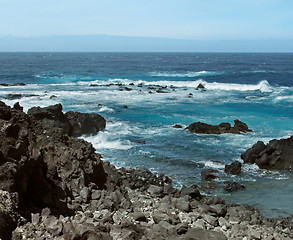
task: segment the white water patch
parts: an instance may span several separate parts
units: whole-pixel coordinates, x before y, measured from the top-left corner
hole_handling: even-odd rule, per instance
[[[222,75],[225,73],[223,72],[205,71],[199,71],[195,72],[193,71],[189,71],[184,73],[170,72],[152,72],[151,71],[150,76],[165,77],[195,77],[212,76]]]
[[[100,80],[96,80],[88,82],[87,81],[87,85],[92,85],[96,84],[98,86],[106,86],[117,85],[121,84],[124,86],[128,86],[129,84],[133,84],[137,85],[140,84],[144,86],[156,85],[157,86],[163,86],[172,87],[170,86],[179,87],[197,87],[200,83],[205,84],[206,82],[200,79],[195,81],[169,81],[165,80],[159,81],[152,81],[138,80],[120,79],[116,79]],[[85,85],[85,82],[81,82],[82,85]]]
[[[17,102],[19,102],[20,106],[24,107],[23,108],[23,111],[26,112],[31,108],[39,106],[40,107],[45,107],[59,103],[56,99],[51,99],[47,96],[38,96],[34,97],[23,97],[20,99],[15,99],[11,100],[5,99],[1,100],[6,104],[12,107]]]
[[[110,80],[102,81],[99,80],[88,82],[90,84],[96,84],[99,86],[115,84],[129,85],[130,84],[140,84],[144,86],[161,86],[166,87],[189,88],[196,88],[201,83],[207,90],[211,90],[234,91],[239,91],[243,92],[248,91],[259,91],[264,93],[267,92],[273,92],[277,88],[271,86],[267,80],[263,80],[257,84],[246,84],[228,83],[214,82],[210,83],[205,81],[201,79],[194,81],[170,81],[166,80],[156,81],[148,81],[138,80],[134,81],[127,79],[108,79]]]
[[[255,178],[261,177],[264,178],[276,180],[285,180],[289,179],[289,176],[277,170],[273,170],[261,169],[255,164],[242,164],[242,171],[249,175],[254,177]],[[247,179],[247,176],[246,177]]]
[[[134,130],[134,129],[130,127],[127,123],[112,120],[112,121],[107,122],[106,130],[98,133],[97,135],[91,136],[82,136],[84,139],[92,143],[95,149],[107,149],[122,150],[126,150],[131,149],[134,145],[129,140],[123,139],[123,136],[130,135],[131,135]]]
[[[286,102],[284,101],[292,103],[293,101],[293,95],[287,95],[283,96],[279,96],[275,98],[274,102],[279,102],[283,101]]]
[[[222,170],[225,168],[225,164],[220,162],[210,161],[212,160],[209,160],[205,161],[200,161],[199,163],[205,164],[204,165],[206,168],[210,168]]]
[[[112,113],[116,111],[115,110],[106,106],[103,106],[97,111],[101,113],[102,112]]]
[[[89,142],[93,144],[94,148],[98,150],[104,149],[123,150],[127,150],[132,148],[133,146],[131,142],[129,140],[113,139],[113,135],[110,133],[106,131],[104,132],[99,132],[97,135],[85,137],[84,135],[82,138]]]
[[[237,91],[254,91],[258,90],[261,92],[271,92],[273,91],[272,88],[267,80],[264,80],[257,84],[248,84],[222,83],[216,82],[210,83],[206,83],[205,86],[208,90],[219,90],[230,91],[232,90]]]

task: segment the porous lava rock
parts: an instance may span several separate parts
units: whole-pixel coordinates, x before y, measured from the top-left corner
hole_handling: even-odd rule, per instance
[[[261,140],[256,143],[242,154],[241,157],[245,163],[253,164],[257,164],[260,168],[269,169],[278,169],[293,170],[293,136],[285,139],[276,140],[276,139],[271,140],[268,144],[264,144]]]
[[[218,125],[211,125],[206,123],[198,122],[193,123],[189,125],[186,129],[193,133],[208,134],[218,134],[229,133],[238,134],[242,133],[251,132],[253,131],[249,129],[246,123],[242,122],[237,119],[235,120],[234,121],[234,126],[232,127],[230,123],[221,123]]]

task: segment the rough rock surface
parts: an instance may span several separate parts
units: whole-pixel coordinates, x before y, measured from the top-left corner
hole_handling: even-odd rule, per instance
[[[217,176],[218,170],[212,169],[205,169],[207,170],[203,170],[201,173],[201,176],[204,181],[210,181],[219,177]]]
[[[234,126],[232,127],[230,123],[222,123],[218,125],[212,125],[200,122],[197,122],[193,123],[186,128],[187,129],[191,132],[193,133],[208,134],[219,134],[228,133],[239,134],[242,132],[252,132],[252,130],[250,130],[246,124],[238,120],[234,120]]]
[[[54,127],[55,123],[49,121],[49,125],[42,119],[38,119],[32,115],[28,115],[19,110],[11,108],[0,102],[0,205],[0,238],[4,240],[38,239],[42,240],[49,239],[99,240],[122,239],[202,239],[293,239],[292,226],[289,220],[269,220],[261,216],[258,211],[251,207],[247,206],[226,205],[224,200],[219,198],[202,198],[196,185],[179,190],[173,189],[170,179],[160,174],[156,175],[145,169],[122,169],[118,170],[110,164],[101,160],[101,156],[95,153],[92,145],[82,140],[67,135],[60,126]]]
[[[106,123],[105,119],[101,116],[97,114],[93,113],[82,113],[69,111],[65,113],[65,115],[69,121],[72,127],[71,135],[75,137],[77,137],[83,135],[88,135],[96,133],[105,129],[106,125]]]
[[[241,173],[241,169],[242,165],[239,161],[235,161],[229,165],[225,165],[225,170],[224,168],[225,173],[233,175],[239,175]]]
[[[234,181],[228,181],[224,182],[224,184],[223,189],[228,192],[233,192],[243,189],[245,189],[245,186],[241,184]]]
[[[289,137],[291,138],[277,140],[275,139],[271,140],[268,144],[264,144],[261,140],[255,144],[249,149],[241,155],[241,157],[245,163],[257,164],[260,168],[269,169],[282,169],[293,170],[293,136]]]
[[[94,113],[84,113],[74,112],[70,111],[64,114],[62,111],[62,104],[56,104],[56,105],[43,108],[39,107],[35,107],[28,110],[28,114],[32,116],[38,120],[41,121],[44,126],[61,128],[64,132],[66,134],[70,136],[78,137],[82,135],[86,135],[95,134],[100,131],[104,130],[106,126],[106,122],[104,118],[98,114]]]

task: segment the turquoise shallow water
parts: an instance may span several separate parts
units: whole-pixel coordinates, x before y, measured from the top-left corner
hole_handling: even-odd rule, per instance
[[[286,171],[271,171],[261,170],[253,165],[245,165],[240,176],[229,176],[223,173],[224,165],[240,159],[240,154],[259,140],[267,142],[273,138],[284,138],[293,135],[293,75],[292,64],[293,54],[173,54],[85,53],[33,53],[1,53],[0,58],[0,83],[10,83],[25,82],[27,86],[0,86],[0,100],[12,105],[18,100],[26,111],[32,106],[46,106],[62,102],[65,111],[97,112],[106,118],[107,124],[105,131],[85,138],[91,142],[104,159],[118,166],[137,167],[146,167],[156,172],[162,172],[173,178],[176,185],[201,184],[200,171],[209,168],[218,169],[220,178],[214,182],[219,186],[212,194],[225,197],[228,202],[245,203],[257,206],[267,217],[288,216],[293,214],[293,173]],[[246,122],[253,132],[239,135],[228,134],[218,135],[208,135],[192,134],[183,129],[176,129],[171,126],[179,123],[183,128],[196,121],[200,121],[212,124],[218,124],[224,121],[232,123],[236,119]],[[236,180],[246,185],[246,190],[233,193],[225,193],[220,186],[225,180]],[[22,98],[10,100],[6,98],[9,93],[22,94]],[[200,82],[205,86],[206,91],[195,90]],[[164,93],[155,92],[161,87]]]

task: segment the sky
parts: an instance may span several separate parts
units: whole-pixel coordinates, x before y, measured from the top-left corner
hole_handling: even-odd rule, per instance
[[[185,39],[199,41],[258,41],[283,41],[287,43],[293,40],[293,0],[48,0],[0,0],[0,38],[14,37],[23,38],[28,38],[62,36],[82,36],[105,35],[133,37],[143,37],[177,39]]]

